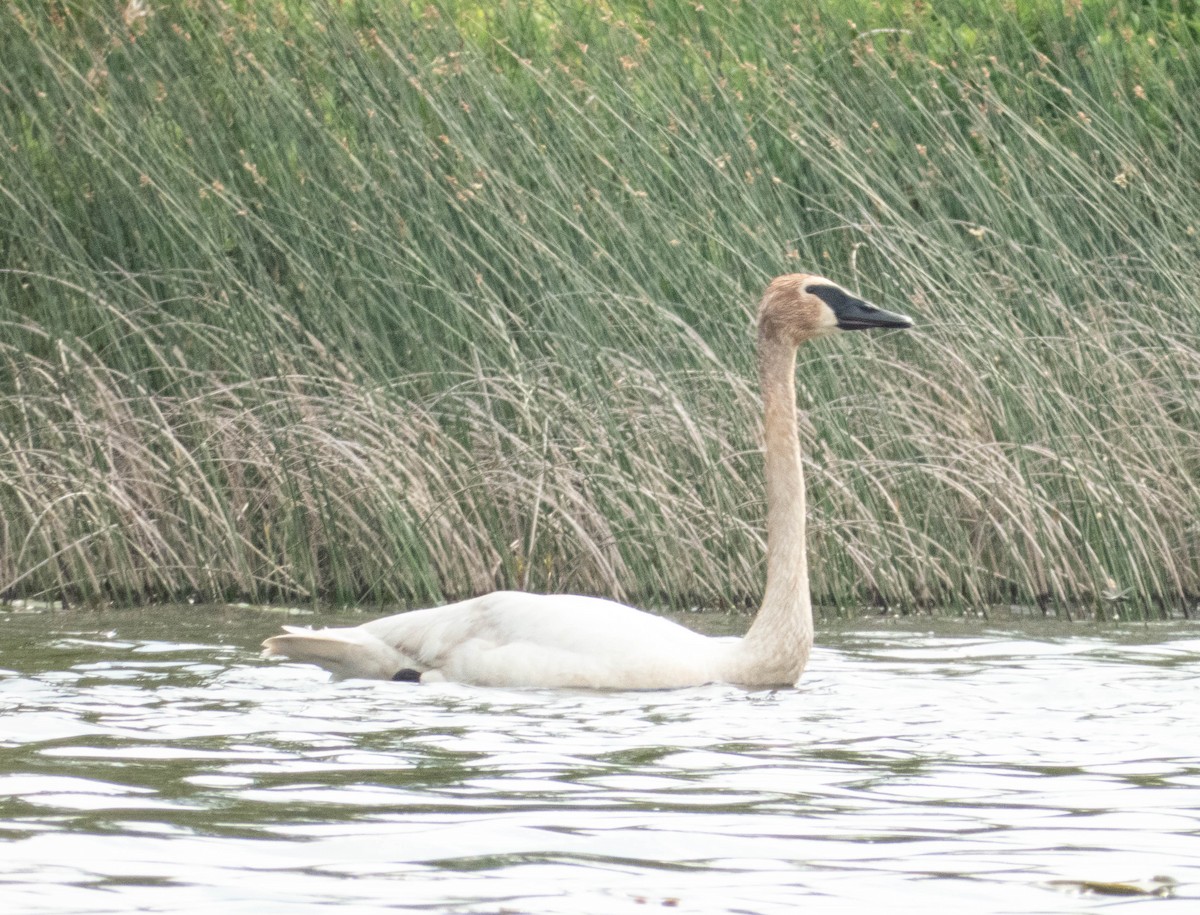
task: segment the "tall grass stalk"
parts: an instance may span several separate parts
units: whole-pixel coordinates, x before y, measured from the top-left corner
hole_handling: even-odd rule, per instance
[[[3,594],[121,602],[190,598],[427,602],[502,587],[584,591],[663,605],[752,605],[762,580],[762,488],[750,321],[758,291],[777,272],[820,271],[918,319],[913,334],[838,339],[802,350],[798,380],[810,494],[814,596],[829,606],[977,606],[1010,602],[1156,614],[1189,609],[1200,594],[1200,158],[1200,20],[1191,5],[1015,3],[1008,12],[966,0],[952,10],[839,0],[816,4],[483,4],[131,2],[124,6],[19,0],[0,9],[0,583]]]

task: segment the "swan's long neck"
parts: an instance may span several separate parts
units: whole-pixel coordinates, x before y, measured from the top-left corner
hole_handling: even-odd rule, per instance
[[[766,684],[792,684],[798,679],[807,661],[813,642],[813,624],[806,550],[805,490],[796,418],[795,347],[759,334],[759,364],[764,413],[767,519],[767,561],[766,584],[762,605],[738,652],[740,662],[753,671],[753,679]]]

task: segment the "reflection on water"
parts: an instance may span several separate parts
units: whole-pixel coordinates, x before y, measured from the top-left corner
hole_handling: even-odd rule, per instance
[[[391,683],[328,683],[316,669],[259,662],[253,646],[278,626],[274,614],[191,609],[130,614],[0,614],[0,899],[6,911],[314,912],[349,904],[356,911],[615,913],[645,911],[791,913],[800,905],[831,911],[1053,912],[1169,905],[1188,907],[1200,898],[1200,727],[1196,725],[1200,648],[1197,628],[1021,627],[1021,631],[990,631],[963,624],[867,624],[825,632],[799,690],[754,693],[720,686],[652,694],[514,691]]]

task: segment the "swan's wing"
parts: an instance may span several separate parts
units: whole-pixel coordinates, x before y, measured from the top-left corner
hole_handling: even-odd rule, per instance
[[[434,609],[414,611],[376,620],[358,627],[413,661],[416,669],[429,676],[484,685],[613,688],[655,688],[696,684],[713,681],[715,654],[729,647],[664,619],[609,600],[573,595],[538,595],[516,592],[495,593]]]
[[[413,669],[413,662],[393,646],[382,641],[360,627],[314,630],[302,627],[284,626],[286,634],[266,639],[263,644],[263,657],[283,657],[318,665],[333,674],[334,679],[360,678],[365,679],[392,679],[399,671]]]

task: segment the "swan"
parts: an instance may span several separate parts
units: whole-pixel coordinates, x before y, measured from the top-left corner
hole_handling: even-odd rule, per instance
[[[794,273],[776,278],[767,287],[758,310],[757,351],[764,414],[767,550],[766,582],[761,607],[744,638],[710,638],[671,621],[610,600],[594,597],[500,591],[443,606],[400,613],[352,627],[317,630],[285,626],[286,633],[265,640],[263,655],[313,663],[330,671],[335,679],[360,678],[428,682],[453,681],[482,686],[615,689],[668,689],[719,682],[753,688],[794,686],[806,664],[814,638],[805,538],[805,491],[796,418],[795,365],[797,345],[841,331],[912,327],[911,318],[879,309],[822,276]]]

